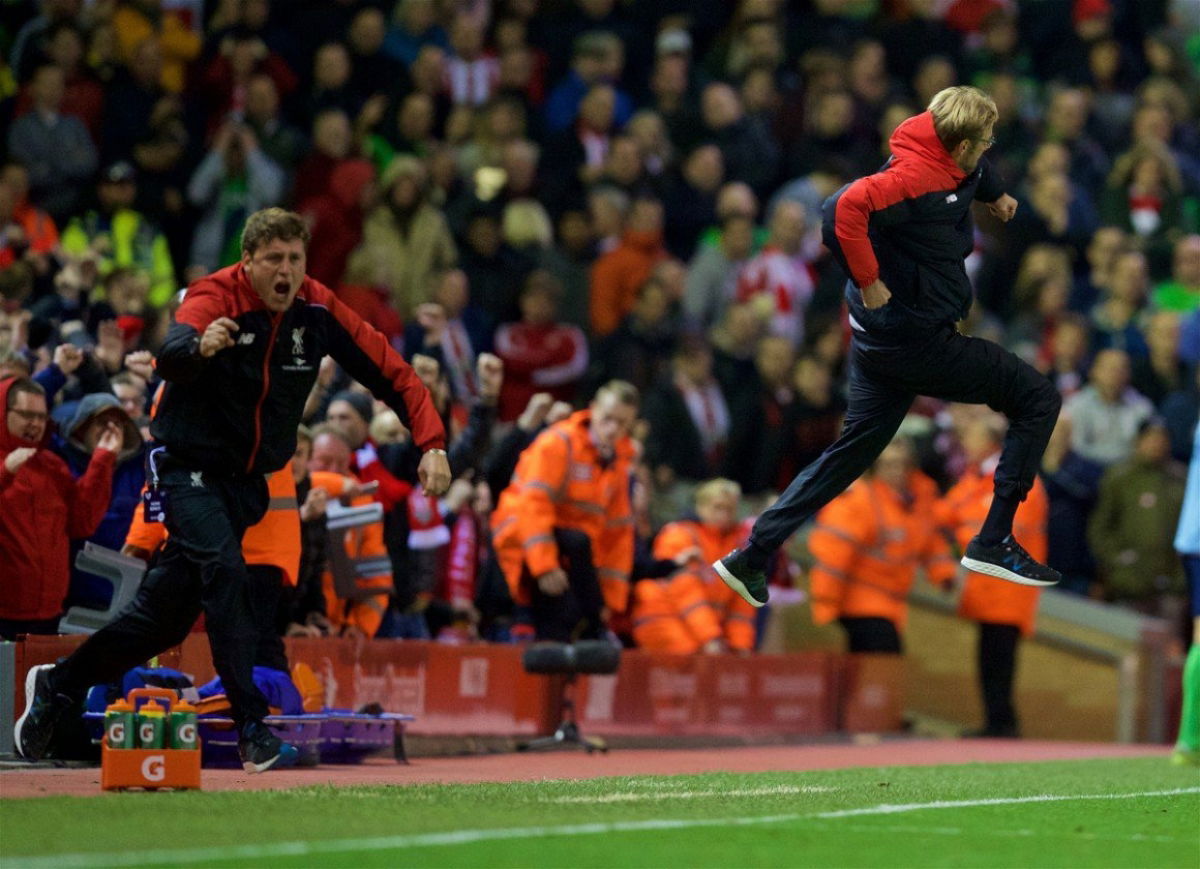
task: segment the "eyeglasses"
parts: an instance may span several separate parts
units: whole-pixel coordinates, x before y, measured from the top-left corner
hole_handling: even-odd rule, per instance
[[[48,418],[48,414],[43,412],[21,410],[14,408],[10,408],[8,412],[16,414],[27,422],[45,422]]]
[[[986,149],[990,148],[995,145],[997,141],[995,137],[991,137],[986,139],[978,139],[976,140],[984,145]]]

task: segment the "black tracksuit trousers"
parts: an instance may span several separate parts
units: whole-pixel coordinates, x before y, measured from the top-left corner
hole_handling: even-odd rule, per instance
[[[992,341],[962,335],[950,324],[932,334],[888,345],[856,330],[853,334],[849,363],[849,395],[845,421],[839,438],[797,476],[776,503],[757,519],[750,538],[762,550],[774,551],[805,522],[864,473],[893,438],[917,394],[956,402],[985,404],[1009,417],[1010,424],[995,477],[996,494],[1024,499],[1033,484],[1045,448],[1059,412],[1062,400],[1050,381],[1025,362]]]
[[[262,520],[270,501],[264,476],[220,477],[188,469],[169,457],[158,462],[161,489],[166,493],[166,524],[170,534],[158,564],[145,578],[134,600],[113,621],[95,633],[52,673],[52,689],[80,699],[91,685],[119,680],[128,669],[183,641],[203,610],[214,663],[231,704],[233,718],[239,728],[247,721],[259,721],[269,713],[266,699],[253,683],[252,672],[259,643],[249,576],[240,545],[246,529]]]
[[[580,639],[600,639],[605,631],[602,615],[604,600],[592,552],[591,540],[585,532],[573,529],[555,527],[553,532],[560,556],[560,564],[566,573],[569,585],[562,595],[548,595],[542,592],[525,565],[523,581],[531,583],[531,607],[536,639],[540,641],[573,642]]]

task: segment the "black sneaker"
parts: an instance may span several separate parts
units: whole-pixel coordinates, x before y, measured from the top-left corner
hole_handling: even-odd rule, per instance
[[[284,767],[294,765],[298,760],[299,752],[296,747],[281,740],[262,722],[252,721],[244,724],[238,744],[238,749],[244,770],[250,773],[259,773],[275,767]]]
[[[738,548],[711,565],[726,584],[750,604],[757,608],[764,606],[768,601],[768,592],[766,572],[762,569],[757,569],[751,566],[745,548]]]
[[[1010,534],[1000,543],[993,545],[984,545],[977,536],[969,542],[961,561],[963,566],[974,572],[1024,585],[1041,587],[1055,585],[1062,578],[1059,572],[1036,561]]]
[[[72,704],[72,698],[54,691],[50,684],[50,673],[55,665],[45,664],[30,668],[25,683],[26,709],[14,726],[14,744],[18,755],[31,760],[40,760],[51,740],[57,720]]]

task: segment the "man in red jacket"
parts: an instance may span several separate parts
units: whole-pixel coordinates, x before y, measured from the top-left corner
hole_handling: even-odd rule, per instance
[[[29,378],[0,379],[0,403],[5,409],[5,424],[0,429],[0,562],[7,578],[0,585],[0,639],[13,640],[19,633],[55,634],[69,585],[69,538],[84,538],[95,532],[108,507],[116,455],[123,448],[123,429],[114,421],[105,425],[84,475],[75,481],[64,461],[48,448],[47,404],[43,388]]]
[[[40,758],[63,710],[95,684],[113,681],[131,667],[180,642],[203,610],[215,665],[231,704],[244,769],[252,773],[295,760],[297,749],[283,743],[262,723],[269,707],[252,678],[256,634],[241,543],[244,531],[262,518],[270,503],[265,475],[282,469],[295,452],[297,428],[322,357],[329,355],[401,416],[423,454],[417,473],[425,489],[441,495],[450,484],[444,429],[426,388],[385,338],[305,273],[308,230],[301,216],[275,207],[251,214],[242,233],[242,261],[192,283],[159,352],[156,371],[167,383],[150,429],[159,446],[150,453],[147,509],[163,512],[170,536],[156,568],[147,575],[134,602],[62,663],[32,669],[26,683],[27,708],[15,727],[15,744],[22,757]]]
[[[852,334],[848,406],[841,436],[794,479],[779,499],[757,519],[746,548],[733,551],[713,565],[728,585],[757,607],[768,601],[766,570],[771,554],[799,527],[868,468],[893,437],[917,395],[988,406],[1009,416],[1010,424],[997,470],[991,507],[976,536],[967,544],[961,563],[970,570],[1023,585],[1047,586],[1056,584],[1060,575],[1031,556],[1012,535],[1014,513],[1031,489],[1061,405],[1061,397],[1045,377],[1027,363],[993,342],[959,333],[955,324],[966,317],[974,295],[963,262],[973,245],[972,200],[979,200],[1000,221],[1009,221],[1018,207],[982,156],[993,145],[998,111],[992,98],[973,87],[948,87],[934,96],[928,110],[901,123],[890,138],[892,157],[880,172],[847,184],[824,204],[823,240],[850,278],[845,291]]]

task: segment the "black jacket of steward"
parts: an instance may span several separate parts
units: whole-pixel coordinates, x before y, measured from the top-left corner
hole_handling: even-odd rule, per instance
[[[993,202],[1005,193],[1000,180],[983,159],[970,174],[959,168],[936,135],[930,111],[904,121],[893,133],[890,143],[893,155],[880,171],[842,187],[823,205],[823,240],[851,278],[845,293],[853,323],[866,337],[886,344],[927,335],[965,317],[972,302],[972,289],[963,262],[973,248],[972,200]],[[869,311],[862,302],[860,289],[881,278],[892,294],[889,304]]]

